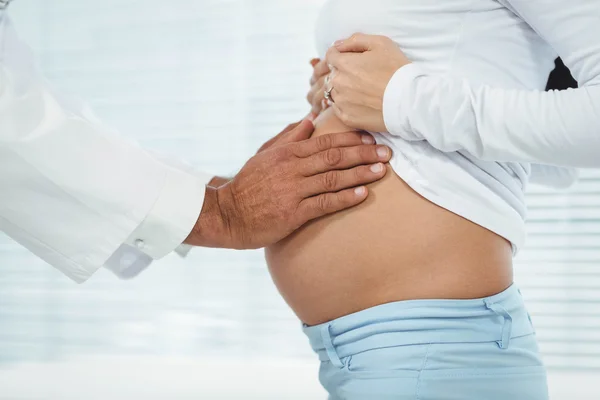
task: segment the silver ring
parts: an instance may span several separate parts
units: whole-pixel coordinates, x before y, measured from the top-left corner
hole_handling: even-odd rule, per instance
[[[331,92],[333,91],[333,87],[324,91],[324,96],[326,100],[333,102],[333,100],[331,96]]]
[[[330,83],[331,73],[325,77],[324,84],[327,89],[324,92],[324,98],[328,101],[333,102],[333,98],[331,96],[332,90],[333,92],[333,87],[330,87]]]

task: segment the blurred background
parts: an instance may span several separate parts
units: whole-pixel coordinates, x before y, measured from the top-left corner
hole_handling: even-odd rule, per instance
[[[317,364],[295,318],[278,295],[269,278],[261,252],[242,252],[196,249],[185,262],[175,255],[155,264],[135,280],[122,282],[104,270],[79,287],[5,237],[0,235],[0,399],[281,399],[325,399],[317,380]],[[231,175],[260,145],[290,122],[301,119],[309,110],[305,100],[311,69],[308,60],[315,56],[313,27],[322,0],[17,0],[10,10],[19,34],[34,48],[44,73],[57,89],[88,100],[101,119],[150,150],[182,158],[201,169],[221,175]],[[530,213],[528,246],[517,258],[516,279],[528,301],[549,370],[554,400],[596,399],[595,379],[600,378],[600,173],[585,170],[580,183],[565,193],[532,187],[529,196]]]

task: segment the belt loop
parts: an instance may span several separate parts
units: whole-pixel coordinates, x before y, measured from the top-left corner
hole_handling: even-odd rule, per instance
[[[321,336],[328,356],[332,364],[333,365],[338,368],[343,368],[344,366],[335,349],[333,344],[331,335],[330,330],[330,325],[326,323],[321,329]]]
[[[500,348],[505,349],[509,348],[510,341],[512,334],[512,317],[508,311],[503,307],[499,304],[490,303],[486,298],[484,301],[487,308],[504,318],[503,319],[502,337],[499,344]]]

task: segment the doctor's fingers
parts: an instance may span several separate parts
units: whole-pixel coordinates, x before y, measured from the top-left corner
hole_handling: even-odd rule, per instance
[[[305,176],[311,176],[334,170],[343,170],[356,167],[362,165],[369,165],[379,163],[386,163],[390,160],[392,152],[387,146],[379,145],[361,145],[352,147],[336,148],[326,150],[302,160],[302,166],[298,171]]]
[[[347,189],[339,192],[323,194],[305,199],[299,205],[296,212],[298,225],[300,226],[314,219],[330,214],[350,208],[359,204],[367,198],[368,194],[368,189],[363,186],[355,188]]]
[[[368,165],[363,165],[344,170],[335,170],[316,175],[305,179],[305,183],[301,184],[300,190],[301,196],[310,197],[325,193],[338,192],[347,189],[369,184],[381,179],[385,176],[387,169],[383,163]]]
[[[295,157],[302,158],[306,158],[330,149],[357,146],[364,144],[372,145],[376,143],[373,136],[365,132],[353,131],[338,133],[333,133],[310,138],[297,143],[292,143],[289,145],[289,149]]]

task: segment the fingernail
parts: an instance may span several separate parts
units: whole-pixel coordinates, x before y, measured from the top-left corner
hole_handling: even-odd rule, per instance
[[[368,135],[362,135],[362,142],[365,144],[375,144],[375,140],[372,136]]]
[[[383,171],[383,165],[380,163],[379,163],[371,166],[370,169],[373,173],[377,174]]]
[[[322,100],[321,101],[321,105],[322,109],[325,109],[327,105],[326,100],[324,99]]]
[[[333,45],[336,47],[337,47],[343,44],[344,42],[344,40],[339,40],[335,41]]]
[[[327,101],[327,105],[329,106],[333,106],[334,103],[332,102],[334,101],[328,100]]]
[[[382,159],[387,159],[389,156],[389,149],[386,147],[382,147],[384,146],[377,148],[377,155]]]
[[[357,196],[362,197],[366,192],[366,188],[364,187],[359,187],[354,190],[354,191]]]

